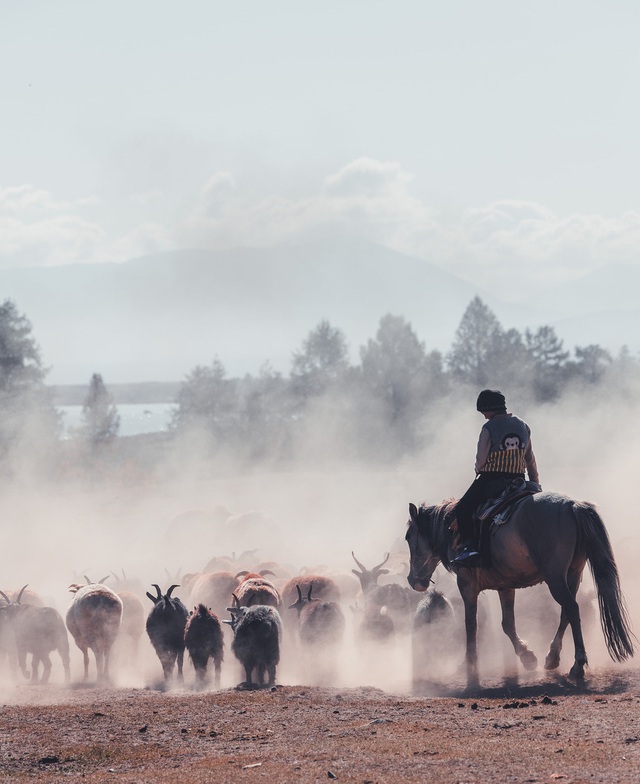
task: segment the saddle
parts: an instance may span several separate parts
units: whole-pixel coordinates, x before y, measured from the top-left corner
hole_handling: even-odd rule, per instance
[[[490,519],[492,525],[500,525],[507,522],[514,510],[517,501],[541,491],[540,484],[519,478],[510,481],[502,492],[496,497],[484,501],[476,510],[475,517],[480,524]]]
[[[510,481],[502,492],[497,496],[482,502],[473,515],[477,530],[477,539],[483,564],[490,567],[490,556],[489,539],[491,531],[508,522],[514,511],[522,500],[531,495],[541,492],[541,488],[538,483],[525,480],[521,478],[517,478]]]

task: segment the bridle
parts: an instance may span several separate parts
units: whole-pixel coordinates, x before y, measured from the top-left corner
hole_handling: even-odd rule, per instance
[[[414,582],[424,584],[428,582],[434,584],[434,581],[431,577],[437,566],[440,559],[437,555],[432,552],[431,553],[417,570],[413,570],[412,574]],[[418,525],[412,521],[411,525],[415,526],[415,535],[416,539],[419,539],[421,535]],[[410,561],[414,561],[412,557]]]

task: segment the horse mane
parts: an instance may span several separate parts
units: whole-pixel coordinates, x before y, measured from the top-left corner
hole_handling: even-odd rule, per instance
[[[455,515],[455,509],[459,500],[454,498],[443,499],[440,504],[432,505],[421,504],[418,510],[418,522],[420,531],[428,536],[431,541],[433,547],[437,552],[445,569],[450,570],[449,548],[452,538],[450,531],[452,527],[457,530]]]

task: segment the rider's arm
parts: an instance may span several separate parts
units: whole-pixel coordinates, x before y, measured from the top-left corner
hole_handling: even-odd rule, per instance
[[[525,449],[525,459],[529,480],[534,482],[539,483],[539,476],[535,456],[532,448],[531,439],[529,439],[527,446]]]
[[[491,439],[488,431],[484,426],[480,433],[478,442],[475,466],[475,473],[478,474],[485,465],[489,455],[491,443]]]

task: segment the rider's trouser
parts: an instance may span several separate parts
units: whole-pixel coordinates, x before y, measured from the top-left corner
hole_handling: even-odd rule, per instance
[[[483,501],[498,496],[504,489],[507,481],[520,477],[524,478],[523,474],[491,472],[479,473],[474,481],[456,505],[456,518],[458,527],[459,537],[462,542],[475,540],[475,535],[473,517],[474,512]]]

